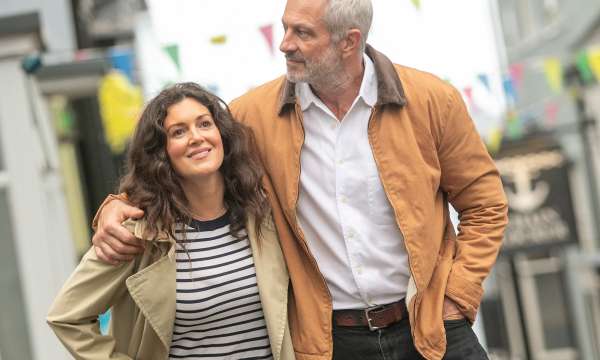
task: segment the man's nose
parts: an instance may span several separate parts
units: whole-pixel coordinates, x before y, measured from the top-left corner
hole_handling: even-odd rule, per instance
[[[285,33],[280,45],[279,48],[281,52],[286,53],[294,52],[297,48],[297,47],[292,38],[291,30],[289,28]]]

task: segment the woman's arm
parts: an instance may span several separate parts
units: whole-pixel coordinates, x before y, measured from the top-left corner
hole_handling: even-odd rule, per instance
[[[47,322],[63,344],[76,359],[132,359],[125,354],[115,352],[115,340],[112,336],[100,334],[98,316],[108,310],[121,296],[125,296],[127,290],[125,280],[132,274],[136,261],[131,261],[115,266],[99,260],[93,248],[91,248],[60,291],[51,307],[47,317]]]

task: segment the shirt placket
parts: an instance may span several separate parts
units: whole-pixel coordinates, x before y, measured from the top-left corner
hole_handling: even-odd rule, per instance
[[[365,280],[365,274],[363,261],[360,250],[361,246],[361,234],[357,231],[356,226],[361,219],[354,219],[350,210],[353,201],[360,201],[355,199],[356,193],[353,197],[345,191],[347,182],[353,180],[347,175],[352,168],[361,169],[361,164],[354,164],[346,158],[348,146],[353,146],[352,138],[353,132],[349,122],[353,120],[348,115],[343,122],[339,123],[336,128],[335,155],[336,191],[336,200],[338,208],[340,224],[353,280],[363,302],[370,304],[369,297],[362,285]]]

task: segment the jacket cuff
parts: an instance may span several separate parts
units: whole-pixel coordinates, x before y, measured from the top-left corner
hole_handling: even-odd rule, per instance
[[[105,206],[110,202],[114,200],[120,200],[129,204],[128,197],[126,193],[121,193],[116,195],[114,194],[109,194],[102,203],[99,207],[93,219],[92,224],[92,228],[94,232],[97,230],[98,221],[102,211]]]
[[[483,289],[481,285],[476,284],[453,272],[451,272],[447,282],[446,295],[455,302],[459,309],[472,324],[475,320],[476,315],[480,304],[483,293]]]

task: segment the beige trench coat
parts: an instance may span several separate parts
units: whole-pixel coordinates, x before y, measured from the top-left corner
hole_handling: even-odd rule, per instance
[[[47,319],[48,323],[66,347],[76,359],[168,359],[175,314],[176,280],[175,246],[171,238],[164,236],[148,243],[144,252],[134,260],[117,266],[104,263],[98,259],[93,249],[89,250],[61,290],[50,309]],[[289,330],[287,310],[289,277],[272,220],[265,222],[262,227],[262,237],[259,245],[253,219],[249,219],[247,227],[255,264],[258,287],[274,359],[293,360],[294,356]],[[112,307],[112,319],[110,335],[101,336],[97,317]],[[129,220],[124,223],[138,238],[142,238],[146,222]]]

